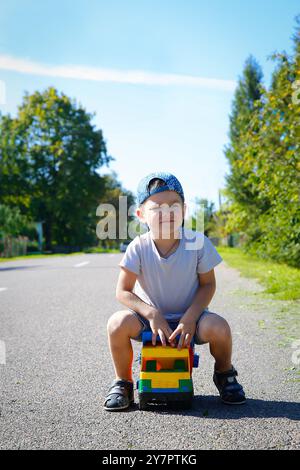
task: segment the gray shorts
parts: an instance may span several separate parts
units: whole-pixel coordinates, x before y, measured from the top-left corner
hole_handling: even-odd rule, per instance
[[[142,327],[140,332],[138,336],[134,338],[132,338],[133,340],[141,342],[142,340],[142,333],[145,331],[151,331],[151,329],[149,321],[143,317],[138,313],[130,309],[131,312],[137,317],[140,322]],[[207,309],[205,309],[200,316],[196,323],[196,332],[194,336],[194,340],[195,344],[199,345],[206,344],[201,338],[200,339],[197,332],[198,330],[198,325],[201,320],[206,316],[211,314],[214,312],[211,312]],[[168,323],[171,329],[174,331],[177,327],[180,321],[181,320],[172,321],[174,320],[168,320]]]

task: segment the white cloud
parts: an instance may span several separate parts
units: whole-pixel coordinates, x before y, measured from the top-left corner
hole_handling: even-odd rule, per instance
[[[131,84],[158,85],[162,86],[171,85],[196,86],[217,90],[233,92],[237,84],[234,81],[211,78],[205,78],[197,76],[159,73],[153,73],[140,70],[124,70],[106,69],[98,67],[89,67],[74,65],[56,66],[43,64],[25,59],[16,58],[8,55],[0,55],[0,69],[5,70],[34,75],[40,75],[61,78],[67,78],[83,80],[88,80]]]

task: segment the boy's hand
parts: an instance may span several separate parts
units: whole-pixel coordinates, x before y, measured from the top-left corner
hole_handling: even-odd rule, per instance
[[[170,342],[175,340],[176,336],[180,334],[180,337],[177,348],[179,351],[183,347],[189,347],[196,330],[196,321],[192,319],[183,316],[180,321],[180,322],[177,327],[174,331],[169,338]]]
[[[162,316],[158,310],[155,310],[149,320],[150,325],[152,332],[152,343],[154,347],[156,344],[156,339],[158,334],[161,340],[162,346],[166,346],[166,338],[169,338],[172,333],[172,331],[164,317]],[[171,346],[175,347],[175,343],[174,341],[170,341],[168,342],[172,345]]]

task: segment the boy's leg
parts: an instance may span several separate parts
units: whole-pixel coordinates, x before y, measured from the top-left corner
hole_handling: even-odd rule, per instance
[[[104,404],[104,408],[109,411],[117,411],[127,409],[133,402],[134,398],[132,374],[132,370],[133,352],[130,337],[136,338],[144,327],[136,316],[131,312],[127,310],[123,310],[114,313],[110,318],[107,325],[108,339],[116,377],[109,389]]]
[[[232,344],[231,330],[225,319],[213,312],[209,312],[202,315],[197,325],[197,336],[201,343],[209,343],[210,351],[215,360],[215,369],[220,372],[227,371],[231,366]]]
[[[143,328],[141,323],[133,313],[127,310],[122,310],[114,313],[110,318],[107,325],[108,340],[111,354],[115,371],[116,379],[132,381],[132,372],[133,352],[130,338],[134,338],[138,336],[140,332]]]
[[[196,332],[197,342],[201,344],[205,343],[209,343],[210,351],[215,360],[215,368],[213,378],[213,380],[220,394],[222,401],[227,404],[242,404],[246,402],[245,394],[242,386],[236,381],[237,371],[231,364],[232,346],[232,342],[231,331],[229,326],[225,319],[216,314],[211,312],[207,312],[202,316],[198,322]]]

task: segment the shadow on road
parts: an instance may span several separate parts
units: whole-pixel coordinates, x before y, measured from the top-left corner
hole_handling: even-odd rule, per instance
[[[19,270],[23,270],[28,269],[35,268],[43,266],[44,265],[35,265],[31,266],[22,266],[6,267],[0,267],[0,271],[4,271]]]
[[[219,396],[194,396],[193,407],[189,410],[171,410],[165,405],[150,405],[146,412],[154,412],[160,414],[173,414],[199,417],[209,419],[230,419],[253,418],[286,418],[297,421],[300,420],[300,403],[295,402],[275,401],[248,398],[246,403],[242,405],[226,405],[221,402]],[[137,404],[129,410],[124,411],[134,411],[138,410]]]

